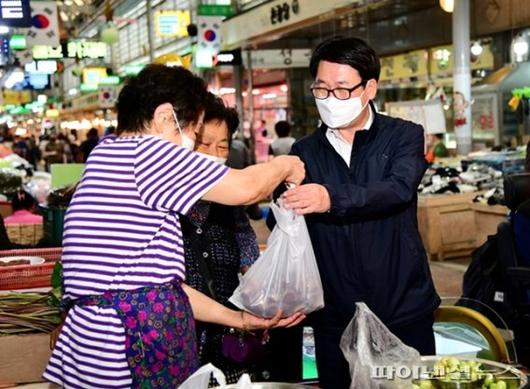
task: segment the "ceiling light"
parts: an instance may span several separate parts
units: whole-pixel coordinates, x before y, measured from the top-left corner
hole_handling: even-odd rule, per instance
[[[452,13],[454,9],[454,0],[439,0],[439,4],[440,6],[445,12]]]
[[[529,46],[527,41],[523,39],[520,39],[515,42],[513,46],[514,53],[519,56],[523,56],[527,54],[529,50]]]
[[[471,54],[477,57],[481,55],[483,51],[483,49],[482,45],[478,42],[474,42],[471,47]]]

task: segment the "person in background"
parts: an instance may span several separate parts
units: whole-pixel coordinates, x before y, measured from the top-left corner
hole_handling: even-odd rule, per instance
[[[443,133],[439,133],[435,134],[427,134],[427,153],[425,157],[428,163],[432,163],[438,158],[443,158],[448,157],[449,153],[443,141],[444,135]]]
[[[72,150],[72,145],[70,142],[69,137],[62,133],[59,133],[57,137],[58,141],[62,144],[64,149],[63,154],[63,163],[70,163],[74,162],[74,154]]]
[[[36,138],[35,135],[31,135],[28,140],[29,152],[29,162],[31,163],[35,170],[38,168],[38,165],[41,158],[41,152],[37,144]]]
[[[87,161],[88,157],[94,148],[95,148],[99,141],[98,130],[95,128],[91,128],[87,133],[87,139],[81,143],[80,147],[82,155],[83,155],[83,162]]]
[[[273,141],[269,147],[269,158],[274,157],[280,155],[288,155],[296,139],[290,136],[291,132],[291,128],[290,124],[286,121],[278,121],[275,125],[275,131],[278,137],[277,139]]]
[[[12,208],[13,212],[12,215],[8,216],[4,219],[4,224],[42,224],[43,220],[42,215],[35,214],[37,203],[33,196],[24,190],[20,190],[13,198],[12,203]]]
[[[311,88],[320,117],[324,124],[313,133],[296,142],[290,153],[298,156],[306,163],[307,175],[303,184],[282,194],[284,205],[305,217],[323,284],[325,307],[308,318],[314,329],[316,358],[320,384],[323,389],[349,389],[351,381],[349,366],[339,347],[342,334],[354,315],[357,302],[364,302],[399,339],[424,355],[436,354],[433,329],[434,311],[441,302],[434,287],[425,251],[417,226],[417,189],[426,169],[424,154],[424,129],[417,124],[377,113],[371,101],[376,97],[381,63],[375,51],[362,40],[351,37],[335,37],[320,43],[312,53],[310,71],[315,80]]]
[[[69,142],[72,144],[78,144],[78,137],[77,130],[75,129],[71,129],[68,135]]]
[[[116,129],[113,125],[109,126],[105,129],[104,136],[107,136],[114,135],[116,131]]]
[[[256,162],[260,163],[268,161],[268,150],[269,144],[268,131],[266,127],[266,121],[262,119],[257,122],[255,130],[255,150]]]
[[[57,134],[54,132],[49,134],[48,142],[46,143],[44,157],[46,165],[46,171],[50,171],[50,166],[53,164],[61,164],[66,162],[65,143],[62,139],[59,138]]]
[[[14,153],[18,155],[22,158],[29,162],[30,162],[30,152],[29,145],[26,139],[18,135],[15,135],[14,139],[13,148]]]
[[[116,137],[107,137],[95,147],[88,158],[83,175],[65,215],[63,242],[63,300],[70,308],[44,374],[45,379],[67,388],[89,387],[110,388],[176,388],[198,368],[195,320],[210,322],[247,331],[295,325],[305,318],[300,312],[281,320],[281,310],[271,319],[259,318],[247,312],[231,310],[185,284],[185,260],[180,218],[188,214],[193,205],[200,199],[232,205],[250,204],[264,197],[283,181],[299,184],[305,175],[304,168],[298,157],[288,156],[279,157],[268,163],[239,170],[230,169],[193,151],[196,134],[202,126],[207,92],[205,82],[182,67],[169,67],[153,64],[147,66],[136,76],[129,79],[120,91],[117,104],[118,127]]]
[[[251,165],[251,157],[249,149],[245,143],[238,134],[237,130],[232,137],[229,153],[226,165],[232,168],[238,169],[242,169],[246,167]]]

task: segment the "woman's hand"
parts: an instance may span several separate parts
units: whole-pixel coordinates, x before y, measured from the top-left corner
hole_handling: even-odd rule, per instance
[[[282,155],[277,157],[272,160],[272,163],[276,163],[288,168],[288,174],[284,180],[288,182],[297,185],[301,184],[305,177],[305,169],[304,164],[299,157],[295,156],[286,155]]]
[[[256,316],[250,313],[245,311],[241,311],[241,316],[242,324],[241,329],[245,331],[250,331],[255,330],[277,328],[289,328],[294,326],[300,323],[306,317],[302,312],[298,312],[286,318],[282,318],[283,313],[280,309],[273,318],[268,319]]]

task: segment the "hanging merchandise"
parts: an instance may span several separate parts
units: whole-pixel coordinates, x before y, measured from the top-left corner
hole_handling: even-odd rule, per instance
[[[33,2],[30,4],[31,8],[31,16],[32,26],[26,34],[28,48],[35,45],[47,45],[56,46],[60,45],[59,35],[57,5],[55,1],[42,1],[40,2]]]
[[[511,111],[515,111],[517,110],[522,99],[526,99],[526,100],[530,99],[530,87],[524,87],[520,88],[517,88],[512,90],[512,96],[513,96],[508,103],[509,107],[513,110]]]
[[[113,11],[110,4],[110,1],[107,0],[104,13],[106,21],[100,31],[100,40],[105,43],[111,45],[118,42],[119,38],[119,32],[116,25],[113,21]]]
[[[517,111],[518,108],[521,101],[521,98],[518,96],[511,96],[513,97],[509,100],[508,105],[513,112]]]

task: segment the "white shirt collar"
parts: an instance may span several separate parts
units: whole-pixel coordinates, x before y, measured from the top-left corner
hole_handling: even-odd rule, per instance
[[[326,132],[326,136],[328,140],[335,150],[343,159],[348,166],[350,166],[351,154],[353,145],[344,139],[341,134],[339,130],[335,129],[328,128]],[[375,116],[371,105],[369,105],[369,117],[364,126],[363,125],[363,130],[369,130],[375,118]]]

